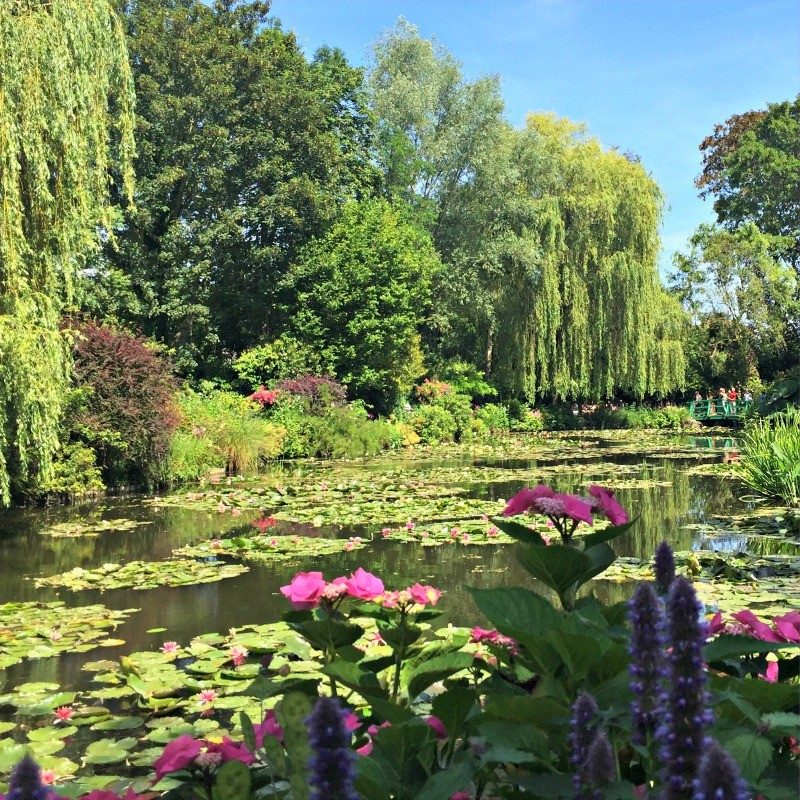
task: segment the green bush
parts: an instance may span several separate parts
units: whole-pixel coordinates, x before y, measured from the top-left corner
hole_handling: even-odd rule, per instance
[[[94,450],[79,441],[64,445],[54,460],[52,473],[49,479],[38,484],[35,493],[50,500],[55,499],[64,502],[72,502],[79,499],[96,496],[104,492],[105,488],[100,469],[97,464]]]
[[[433,401],[432,405],[440,407],[449,413],[452,417],[455,423],[455,432],[453,438],[457,441],[461,441],[463,437],[468,439],[473,412],[470,398],[464,394],[449,393],[437,398]]]
[[[246,391],[253,391],[262,385],[267,385],[274,381],[310,374],[319,374],[323,372],[323,359],[317,351],[287,334],[283,334],[274,341],[251,348],[243,352],[231,365]]]
[[[255,472],[262,461],[277,457],[282,451],[284,430],[273,422],[267,420],[260,414],[258,405],[233,392],[214,390],[202,393],[187,389],[177,395],[181,418],[180,427],[173,438],[170,454],[170,475],[173,480],[186,481],[200,478],[213,469],[222,469],[228,474]]]
[[[468,396],[471,401],[482,400],[496,397],[499,392],[490,384],[486,380],[483,372],[473,364],[459,360],[453,360],[443,365],[438,371],[442,379],[452,386],[454,392]]]
[[[410,415],[408,421],[422,442],[426,444],[433,444],[453,441],[459,429],[458,424],[452,413],[441,405],[430,404],[417,407]]]
[[[310,424],[310,439],[312,451],[307,454],[324,458],[354,458],[376,455],[382,451],[391,447],[397,442],[398,434],[390,423],[383,421],[370,421],[364,409],[355,404],[348,406],[330,409],[325,415],[312,418]]]
[[[488,430],[493,433],[509,430],[511,426],[508,411],[504,406],[497,404],[486,404],[475,410],[475,418],[482,421]]]
[[[737,473],[748,486],[760,494],[780,499],[788,505],[800,506],[800,410],[788,410],[763,419],[754,419],[746,425],[742,442],[741,459],[736,466]]]

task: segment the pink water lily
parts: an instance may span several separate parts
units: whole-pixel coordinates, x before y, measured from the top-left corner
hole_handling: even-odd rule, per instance
[[[167,744],[159,757],[154,763],[155,779],[160,780],[164,775],[187,768],[200,753],[204,743],[184,733]]]
[[[43,769],[40,773],[40,778],[43,785],[48,786],[52,785],[56,780],[56,773],[51,769]]]
[[[73,709],[69,706],[62,706],[54,709],[55,722],[67,722],[71,720],[75,713]]]
[[[205,689],[200,691],[197,701],[199,705],[207,705],[212,703],[218,698],[217,692],[213,689]]]
[[[179,650],[179,646],[177,642],[171,641],[167,641],[162,644],[160,651],[166,655],[174,653]]]
[[[588,487],[589,494],[596,500],[600,511],[608,518],[612,525],[621,525],[629,522],[629,515],[617,500],[614,494],[613,490],[593,484]]]
[[[536,500],[542,497],[551,497],[556,493],[549,486],[543,485],[538,485],[532,488],[523,488],[508,501],[502,513],[503,516],[512,516],[521,514],[530,510]]]
[[[373,600],[383,594],[385,590],[383,582],[376,576],[360,567],[346,580],[348,595],[355,598],[365,600]]]
[[[295,575],[289,584],[280,588],[281,593],[288,598],[294,608],[298,610],[314,609],[319,604],[325,585],[322,572],[300,572]]]
[[[244,647],[240,645],[233,645],[229,652],[230,659],[236,667],[242,666],[249,654],[249,651]]]

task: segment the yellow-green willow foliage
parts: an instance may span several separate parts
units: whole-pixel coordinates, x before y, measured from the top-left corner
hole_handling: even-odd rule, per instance
[[[638,162],[617,152],[604,150],[597,140],[585,136],[582,127],[551,115],[531,115],[524,130],[506,129],[504,145],[464,191],[453,212],[472,221],[460,233],[461,243],[454,253],[454,261],[472,260],[477,296],[490,297],[486,357],[491,374],[501,387],[534,398],[604,398],[620,391],[636,396],[662,395],[684,384],[683,317],[680,307],[661,287],[657,267],[661,197],[658,187]]]
[[[133,91],[122,27],[107,0],[0,0],[0,505],[9,503],[12,484],[48,475],[52,457],[58,445],[58,422],[69,375],[69,352],[59,328],[60,312],[70,297],[73,277],[85,258],[99,244],[100,232],[111,230],[113,210],[108,201],[111,180],[118,180],[130,195],[132,184],[133,128]]]

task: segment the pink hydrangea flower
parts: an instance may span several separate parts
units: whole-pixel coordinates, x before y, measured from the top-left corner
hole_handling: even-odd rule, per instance
[[[331,582],[326,584],[323,590],[322,595],[323,599],[329,601],[333,601],[347,594],[348,589],[347,588],[346,579],[340,577]]]
[[[370,755],[372,751],[374,746],[373,742],[370,738],[365,744],[355,750],[358,754],[365,757]]]
[[[562,502],[565,516],[577,522],[585,522],[591,525],[593,521],[591,505],[582,498],[575,495],[567,494],[559,494],[555,497]]]
[[[249,651],[244,647],[240,645],[233,645],[229,652],[230,659],[236,667],[242,666],[249,654]]]
[[[55,722],[66,722],[70,721],[73,717],[75,712],[70,706],[62,706],[54,709]]]
[[[595,484],[591,484],[588,489],[589,494],[596,499],[599,509],[609,520],[615,526],[627,523],[630,519],[628,514],[615,497],[613,490],[605,488]]]
[[[426,717],[424,721],[434,732],[439,740],[448,738],[448,732],[443,722],[438,717],[431,715]]]
[[[253,726],[255,738],[256,748],[262,748],[265,736],[270,736],[276,738],[279,742],[283,741],[284,732],[282,728],[279,724],[273,710],[268,710],[261,723]]]
[[[159,757],[154,764],[155,776],[158,781],[166,774],[182,770],[189,766],[201,752],[203,745],[201,741],[193,738],[187,734],[183,734],[167,744]]]
[[[502,513],[503,516],[512,516],[521,514],[526,512],[532,507],[535,500],[542,497],[551,497],[556,493],[551,488],[545,485],[539,485],[532,488],[523,488],[508,501]]]
[[[427,605],[435,606],[438,602],[442,593],[440,589],[427,585],[423,585],[416,583],[407,590],[414,602],[424,606]]]
[[[221,743],[208,743],[207,747],[209,752],[220,754],[223,762],[237,760],[249,766],[254,762],[254,756],[249,750],[244,742],[235,743],[226,735]]]
[[[800,643],[800,611],[794,610],[784,615],[773,618],[773,623],[776,630],[779,635],[788,642]]]
[[[345,728],[347,731],[352,732],[356,730],[361,727],[361,723],[357,715],[352,712],[348,712],[344,722]]]
[[[771,683],[775,683],[778,681],[779,673],[779,666],[777,661],[768,661],[765,673],[759,676],[764,680]]]
[[[289,584],[280,588],[281,593],[288,598],[294,608],[300,610],[315,608],[319,603],[325,586],[325,582],[321,572],[300,572],[295,575]]]
[[[217,767],[222,763],[223,759],[222,753],[207,750],[200,753],[194,760],[194,764],[200,768],[206,770]]]
[[[167,641],[162,644],[160,651],[166,655],[174,653],[179,650],[179,646],[177,642],[171,641]]]
[[[470,800],[471,796],[470,791],[463,790],[455,793],[450,796],[449,800]]]
[[[776,642],[781,641],[780,637],[774,632],[770,626],[761,620],[749,609],[745,609],[732,615],[732,617],[742,624],[749,634],[763,641]]]
[[[400,591],[385,591],[378,599],[382,606],[386,608],[392,609],[398,606],[400,595]]]
[[[355,598],[365,600],[373,600],[383,594],[385,590],[383,582],[376,576],[359,567],[346,581],[348,595]]]

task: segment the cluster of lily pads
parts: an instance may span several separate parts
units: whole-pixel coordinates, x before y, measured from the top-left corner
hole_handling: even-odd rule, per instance
[[[121,518],[113,519],[99,519],[79,522],[73,521],[60,522],[43,528],[39,531],[41,535],[58,538],[97,537],[102,533],[111,532],[124,532],[134,530],[141,526],[153,524],[148,520],[137,520]]]

